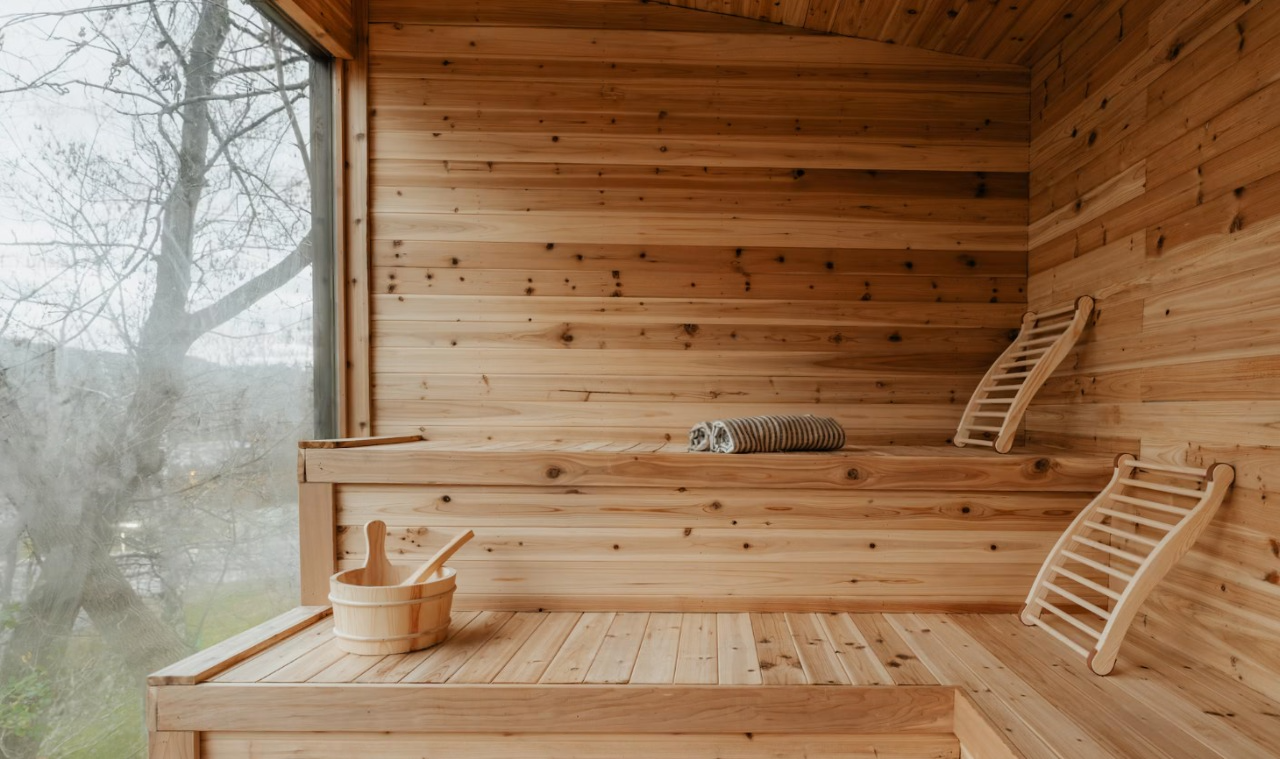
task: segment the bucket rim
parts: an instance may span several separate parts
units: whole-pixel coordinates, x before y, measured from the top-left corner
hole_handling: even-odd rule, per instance
[[[341,576],[360,571],[365,567],[357,567],[337,572],[330,576],[330,582],[350,587],[369,589],[413,588],[442,583],[456,578],[457,570],[450,566],[446,565],[437,572],[444,573],[439,577],[435,574],[421,582],[410,585],[401,585],[397,583],[389,585],[362,585],[344,581]]]

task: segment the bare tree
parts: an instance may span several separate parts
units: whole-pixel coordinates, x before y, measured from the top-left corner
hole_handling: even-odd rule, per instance
[[[7,710],[23,715],[18,728],[0,724],[0,752],[7,757],[38,757],[49,734],[49,712],[61,697],[69,644],[83,616],[128,673],[139,676],[190,652],[186,630],[139,590],[121,546],[121,523],[175,518],[162,507],[174,487],[166,473],[178,430],[189,421],[188,355],[196,344],[297,276],[312,260],[307,176],[281,188],[276,168],[286,150],[310,173],[303,118],[310,62],[279,33],[235,0],[136,0],[22,14],[0,20],[0,41],[37,28],[62,51],[41,71],[0,80],[0,102],[31,96],[85,98],[112,112],[110,133],[68,138],[46,129],[35,149],[5,162],[10,196],[26,199],[25,213],[48,238],[12,242],[58,266],[43,282],[24,281],[0,292],[0,339],[19,337],[28,348],[16,366],[0,367],[0,493],[11,506],[10,533],[21,536],[33,577],[9,615],[0,670]],[[56,371],[56,351],[80,344],[113,344],[127,355],[107,391]]]

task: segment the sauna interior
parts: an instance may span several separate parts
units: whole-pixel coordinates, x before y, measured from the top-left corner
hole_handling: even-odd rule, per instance
[[[1280,757],[1280,376],[1280,1],[1263,0],[280,0],[270,3],[339,60],[334,72],[341,440],[304,442],[298,462],[303,595],[297,610],[153,675],[148,709],[152,759],[248,757],[594,757],[975,759]],[[1180,473],[1230,464],[1235,481],[1203,532],[1140,602],[1110,675],[1099,677],[1073,647],[1114,604],[1142,530],[1101,543],[1053,635],[1019,617],[1041,565],[1079,513],[1112,481],[1119,453]],[[387,549],[396,565],[414,567],[466,528],[477,534],[448,564],[458,572],[449,639],[426,650],[372,657],[346,653],[335,644],[329,577],[366,561],[365,522],[388,524]],[[1089,323],[1026,408],[1009,454],[954,439],[968,400],[1031,313],[1055,310],[1090,297]],[[769,413],[834,417],[848,436],[840,451],[742,454],[687,452],[687,430],[699,421]],[[1149,499],[1168,505],[1181,487],[1165,485]]]

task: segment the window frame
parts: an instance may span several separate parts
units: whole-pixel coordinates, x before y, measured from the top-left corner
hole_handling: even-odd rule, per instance
[[[313,170],[311,178],[312,206],[312,274],[313,392],[314,438],[333,438],[339,436],[339,350],[340,340],[338,318],[339,298],[337,272],[338,251],[337,226],[339,200],[336,189],[335,71],[342,63],[281,11],[271,0],[248,0],[248,4],[279,29],[310,56],[310,151]]]

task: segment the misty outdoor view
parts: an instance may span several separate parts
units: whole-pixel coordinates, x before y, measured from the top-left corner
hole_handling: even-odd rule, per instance
[[[313,436],[312,184],[327,167],[323,145],[312,153],[311,97],[325,70],[247,3],[237,0],[5,0],[0,5],[0,756],[9,757],[145,757],[144,678],[147,673],[296,605],[296,440]]]

